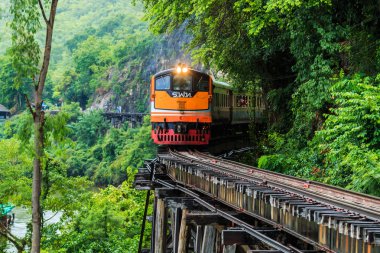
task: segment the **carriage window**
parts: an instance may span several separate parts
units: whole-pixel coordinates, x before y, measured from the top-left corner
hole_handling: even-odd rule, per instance
[[[156,78],[155,83],[156,90],[169,90],[170,88],[170,77],[168,74],[167,76],[163,76]]]
[[[248,107],[248,97],[246,96],[241,95],[237,95],[236,98],[236,106],[239,107]]]
[[[173,78],[173,90],[178,91],[191,91],[192,89],[192,77],[187,75],[174,75]]]

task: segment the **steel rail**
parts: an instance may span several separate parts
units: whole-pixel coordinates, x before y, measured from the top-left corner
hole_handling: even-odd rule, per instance
[[[312,181],[307,181],[294,177],[260,169],[235,162],[228,161],[212,156],[206,155],[197,151],[191,153],[187,151],[187,154],[170,149],[169,151],[171,155],[197,164],[215,170],[226,173],[232,176],[244,179],[250,181],[255,181],[261,183],[266,183],[267,186],[285,190],[290,193],[296,194],[306,198],[311,199],[336,209],[342,209],[351,212],[378,222],[380,221],[380,198],[354,192]],[[359,203],[355,200],[354,195],[361,199]],[[370,205],[362,207],[358,205],[364,205],[368,203],[373,205]],[[233,169],[227,166],[233,166]],[[336,197],[338,194],[339,198]]]
[[[233,166],[240,167],[244,176],[247,172],[247,169],[251,170],[250,173],[259,173],[266,175],[267,185],[271,185],[277,188],[282,189],[286,187],[288,192],[289,191],[293,192],[302,196],[307,196],[312,199],[327,205],[331,205],[339,209],[345,209],[352,212],[355,212],[360,215],[375,221],[380,221],[380,198],[377,197],[351,191],[318,182],[304,180],[291,176],[260,169],[239,163],[216,158],[224,165],[228,164]],[[216,159],[212,156],[209,156],[197,151],[194,152],[199,156],[207,157],[209,159]],[[365,205],[365,207],[361,207],[357,205]],[[286,180],[282,179],[286,178]]]
[[[234,166],[238,166],[242,168],[258,171],[261,173],[271,175],[278,176],[292,180],[296,181],[295,182],[304,184],[307,183],[312,187],[321,187],[322,190],[329,189],[335,193],[342,194],[349,194],[349,197],[354,198],[360,198],[364,200],[368,200],[373,203],[377,202],[376,203],[378,209],[380,206],[380,197],[372,196],[365,194],[352,191],[345,189],[339,187],[333,186],[319,182],[302,179],[292,176],[271,171],[260,169],[256,167],[244,164],[229,160],[222,159],[214,156],[210,156],[196,150],[194,152],[199,156],[207,157],[209,159],[217,159],[225,164],[229,164]]]

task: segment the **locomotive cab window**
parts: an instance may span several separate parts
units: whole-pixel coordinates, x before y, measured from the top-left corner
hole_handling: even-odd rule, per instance
[[[191,91],[192,89],[192,76],[188,75],[174,75],[173,78],[173,90],[176,91]]]
[[[196,87],[197,90],[200,91],[209,91],[209,77],[206,75],[201,75],[195,79]]]
[[[171,79],[169,75],[165,75],[167,76],[161,76],[156,78],[155,82],[155,86],[156,90],[169,90],[170,88],[170,79]]]
[[[197,88],[199,91],[208,91],[209,89],[209,85],[208,80],[200,80],[202,81],[198,83]]]

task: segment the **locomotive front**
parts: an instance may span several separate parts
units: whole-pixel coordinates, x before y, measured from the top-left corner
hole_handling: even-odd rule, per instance
[[[152,130],[151,134],[153,139],[156,144],[173,145],[204,145],[208,144],[211,136],[210,131],[210,126],[212,121],[211,112],[212,86],[212,78],[207,74],[194,70],[182,65],[174,69],[171,69],[160,72],[153,76],[151,82],[151,116]]]

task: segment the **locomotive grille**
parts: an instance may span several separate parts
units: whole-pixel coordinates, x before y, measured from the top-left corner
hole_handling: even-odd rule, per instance
[[[185,106],[186,102],[184,101],[177,101],[178,105],[178,110],[185,110]]]

